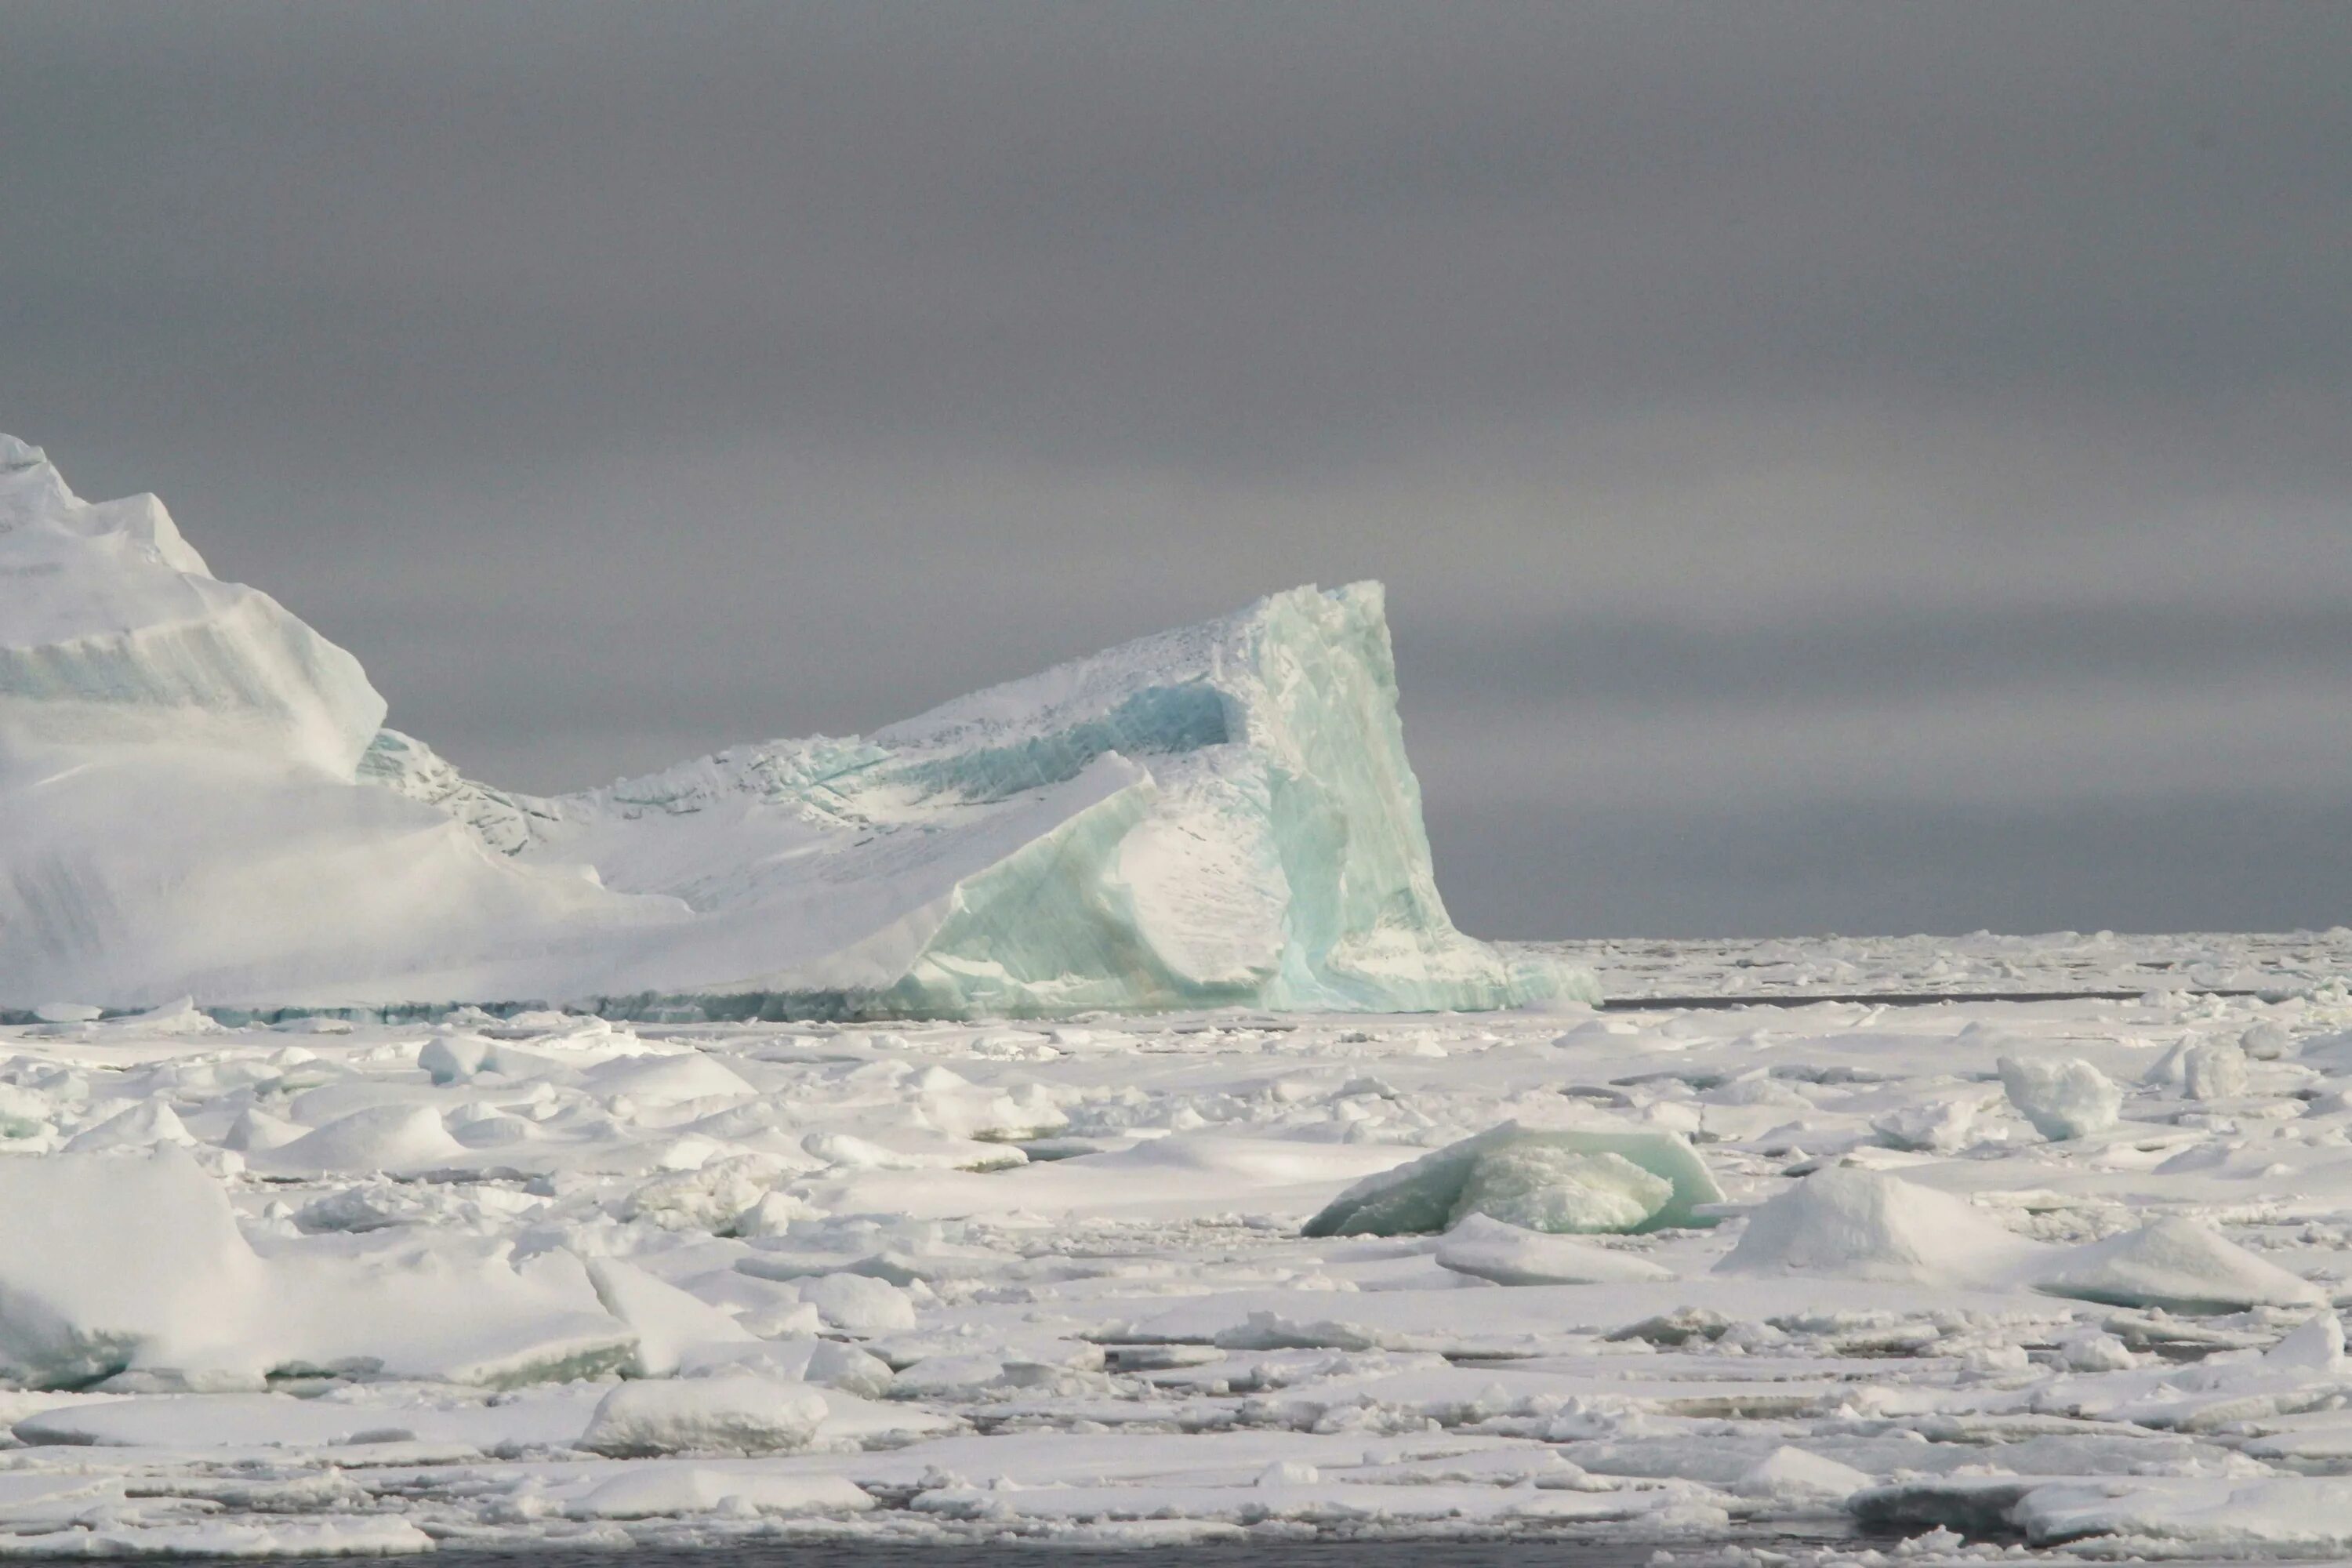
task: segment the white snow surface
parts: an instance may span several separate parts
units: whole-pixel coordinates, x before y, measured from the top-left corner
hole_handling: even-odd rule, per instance
[[[148,1006],[175,996],[236,1008],[595,1001],[608,1013],[724,998],[716,1016],[794,1016],[821,1001],[833,1013],[1005,1016],[1227,1005],[1376,1011],[1494,1007],[1590,988],[1589,976],[1535,952],[1513,959],[1454,930],[1437,889],[1402,731],[1381,586],[1280,593],[1225,619],[1155,637],[964,699],[870,736],[749,745],[579,795],[537,800],[472,782],[418,739],[381,728],[386,708],[356,661],[258,590],[215,580],[152,495],[95,506],[78,500],[37,448],[0,437],[0,1009]]]
[[[2352,1552],[2352,1378],[2336,1311],[2352,1287],[2352,994],[2282,983],[2270,998],[2158,994],[2126,1000],[1506,1011],[1398,1017],[1224,1010],[1040,1022],[625,1024],[566,1014],[225,1026],[188,1008],[0,1026],[0,1551],[26,1554],[386,1552],[480,1545],[708,1543],[783,1537],[1138,1542],[1289,1533],[1594,1536],[1696,1555],[1739,1531],[1823,1537],[1860,1522],[1917,1538],[1889,1562],[1981,1553],[1945,1528],[2026,1539],[2036,1554],[2206,1559]],[[1570,1237],[1453,1210],[1476,1162],[1456,1149],[1590,1152],[1599,1136],[1691,1161],[1714,1194],[1675,1226]],[[2118,1094],[2113,1125],[2053,1142],[2002,1092],[2002,1060],[2087,1061]],[[1443,1230],[1309,1237],[1307,1222],[1346,1193],[1422,1192]],[[2219,1040],[2247,1058],[2228,1098],[2194,1098],[2164,1059]],[[1955,1101],[1975,1110],[1937,1146],[1901,1134]],[[1534,1191],[1585,1165],[1507,1161]],[[1853,1561],[1860,1545],[1798,1550],[1797,1560]]]

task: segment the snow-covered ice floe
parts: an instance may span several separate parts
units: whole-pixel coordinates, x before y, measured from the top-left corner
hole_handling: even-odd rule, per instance
[[[355,660],[260,591],[215,579],[153,496],[94,505],[77,500],[38,449],[0,436],[0,1009],[152,1005],[182,994],[217,1011],[570,1000],[617,1014],[1054,1016],[1087,1009],[1232,1005],[1381,1011],[1499,1007],[1547,995],[1591,995],[1590,976],[1542,953],[1509,955],[1454,931],[1438,892],[1397,711],[1394,665],[1379,585],[1281,593],[1223,620],[1155,637],[964,699],[866,737],[754,744],[578,795],[534,799],[471,782],[419,741],[382,727],[386,707]]]
[[[1695,1554],[1730,1536],[1906,1535],[1906,1560],[2000,1551],[2202,1558],[2352,1552],[2352,1380],[2339,1318],[2352,1243],[2352,997],[2325,987],[2297,997],[1591,1012],[1571,1007],[1402,1017],[1224,1011],[1040,1022],[623,1023],[565,1014],[226,1026],[193,1008],[0,1026],[0,1554],[373,1552],[533,1544],[707,1543],[817,1534],[881,1542],[1169,1542],[1297,1534],[1594,1536]],[[2087,1062],[2116,1099],[2112,1124],[2053,1141],[2009,1094],[2003,1062]],[[2168,1058],[2255,1037],[2227,1098],[2196,1098]],[[1934,1142],[1909,1134],[1953,1103],[1970,1113]]]

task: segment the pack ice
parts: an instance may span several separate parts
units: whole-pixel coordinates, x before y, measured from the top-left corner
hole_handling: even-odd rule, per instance
[[[1281,593],[1225,619],[1156,637],[962,700],[868,737],[770,742],[576,795],[543,800],[486,788],[383,722],[386,707],[356,661],[259,590],[216,580],[152,495],[94,505],[78,500],[37,448],[0,438],[0,1008],[151,1005],[183,994],[211,1007],[278,1008],[542,1000],[651,1010],[690,997],[719,1016],[803,1016],[814,1011],[1005,1016],[1223,1005],[1354,1010],[1490,1008],[1591,984],[1558,961],[1505,956],[1454,930],[1438,892],[1398,716],[1392,656],[1378,584]]]
[[[1906,1006],[1795,1001],[1404,1016],[1216,1011],[1054,1020],[618,1021],[544,1012],[225,1023],[183,1005],[111,1019],[64,1005],[0,1034],[0,1555],[240,1555],[850,1542],[1126,1544],[1511,1535],[1568,1558],[1598,1540],[1631,1558],[1807,1563],[2021,1561],[2020,1540],[2079,1560],[2343,1559],[2352,1549],[2352,1378],[2336,1308],[2352,1300],[2352,993],[2338,980],[2270,997],[2171,994]],[[2100,1090],[2112,1121],[2053,1139],[2003,1069],[2031,1060]],[[2224,1095],[2163,1065],[2223,1047],[2248,1058]],[[1856,1524],[1909,1541],[1842,1539]]]

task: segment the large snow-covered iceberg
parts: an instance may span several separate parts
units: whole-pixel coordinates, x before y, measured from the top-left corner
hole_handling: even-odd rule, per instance
[[[540,799],[485,787],[383,721],[385,706],[355,660],[259,591],[215,580],[152,496],[92,506],[75,498],[38,449],[0,437],[0,1009],[71,998],[136,1006],[186,994],[207,1005],[258,1008],[550,1000],[623,1010],[694,1001],[719,1013],[1033,1014],[1221,1005],[1380,1010],[1493,1007],[1590,984],[1580,975],[1504,954],[1454,930],[1438,893],[1397,713],[1393,660],[1378,584],[1281,593],[1225,619],[1152,637],[967,698],[865,738],[770,742],[580,795]]]

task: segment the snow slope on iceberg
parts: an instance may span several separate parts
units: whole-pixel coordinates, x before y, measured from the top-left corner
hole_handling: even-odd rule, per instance
[[[215,580],[152,496],[93,506],[77,500],[37,450],[9,440],[0,458],[0,1008],[71,998],[136,1006],[180,994],[242,1008],[559,1000],[620,1009],[721,996],[719,1012],[1023,1013],[1236,1004],[1369,1009],[1495,1007],[1581,981],[1544,960],[1510,961],[1454,931],[1437,892],[1396,710],[1393,666],[1379,586],[1283,593],[1227,619],[1153,637],[965,699],[866,739],[782,742],[737,750],[580,795],[538,800],[471,782],[422,742],[381,726],[385,706],[355,661],[259,591]]]

